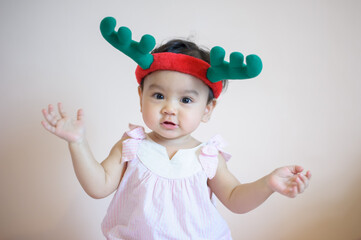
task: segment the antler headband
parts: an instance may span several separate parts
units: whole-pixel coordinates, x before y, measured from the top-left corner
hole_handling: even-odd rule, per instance
[[[230,62],[224,61],[225,53],[224,49],[217,46],[212,48],[210,52],[210,64],[200,59],[188,55],[168,52],[150,54],[156,43],[154,37],[150,35],[143,35],[140,42],[132,41],[131,31],[126,27],[120,27],[117,33],[114,29],[116,25],[116,20],[111,17],[105,17],[100,24],[100,29],[103,36],[111,45],[135,61],[138,65],[136,71],[136,77],[139,85],[144,77],[155,71],[162,70],[169,70],[176,71],[192,75],[198,78],[211,88],[215,98],[218,98],[222,90],[222,84],[221,80],[230,79],[248,79],[253,78],[259,75],[262,69],[262,60],[256,55],[248,55],[244,64],[244,56],[238,52],[234,52],[230,54]]]

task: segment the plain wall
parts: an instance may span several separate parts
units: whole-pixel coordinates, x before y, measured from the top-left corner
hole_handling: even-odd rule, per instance
[[[241,182],[254,181],[278,167],[290,164],[299,164],[312,171],[313,177],[309,189],[294,200],[275,194],[255,211],[242,215],[232,214],[219,203],[219,209],[231,228],[234,239],[260,240],[353,239],[361,239],[361,147],[361,13],[361,1],[321,1],[317,0],[289,1],[285,0],[225,1],[174,1],[164,0],[142,1],[133,0],[117,1],[9,1],[0,1],[0,159],[1,163],[0,174],[0,240],[41,239],[103,239],[99,226],[112,197],[96,201],[85,194],[75,176],[66,143],[45,131],[41,125],[41,109],[61,101],[68,112],[74,114],[78,108],[83,108],[86,116],[87,136],[94,154],[99,162],[106,157],[114,143],[120,139],[129,122],[143,125],[140,113],[134,72],[136,64],[108,44],[100,35],[99,24],[103,17],[112,16],[117,19],[118,27],[124,25],[132,29],[134,39],[138,41],[143,34],[150,33],[160,42],[175,37],[188,37],[209,48],[219,45],[225,48],[228,57],[233,50],[247,54],[256,53],[263,59],[264,69],[260,76],[254,80],[232,81],[226,93],[222,96],[210,122],[201,126],[194,135],[203,142],[219,132],[228,142],[227,151],[234,155],[228,166]]]

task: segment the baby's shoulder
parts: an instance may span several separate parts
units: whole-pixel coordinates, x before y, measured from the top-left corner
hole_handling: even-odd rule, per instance
[[[119,150],[120,151],[122,151],[123,146],[123,142],[129,139],[130,139],[130,137],[126,135],[123,135],[121,139],[117,142],[115,144],[113,148],[115,148]]]
[[[222,165],[226,162],[231,158],[231,155],[224,150],[224,148],[226,145],[225,141],[223,139],[220,135],[216,135],[203,144],[200,150],[199,160],[205,171],[209,179],[211,179],[215,176],[217,169],[219,165]]]
[[[203,143],[202,152],[207,155],[211,155],[213,156],[218,155],[225,152],[224,149],[227,145],[226,141],[219,135],[215,135],[207,141]]]

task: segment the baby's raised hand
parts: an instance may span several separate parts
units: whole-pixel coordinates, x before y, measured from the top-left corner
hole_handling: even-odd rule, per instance
[[[304,175],[303,171],[303,167],[295,165],[296,166],[291,166],[279,168],[273,171],[268,177],[268,186],[274,191],[286,196],[293,198],[304,191],[308,187],[311,176],[311,172],[307,171]]]
[[[57,136],[69,142],[82,142],[84,138],[85,127],[84,126],[84,116],[82,108],[78,110],[76,119],[72,119],[64,112],[62,104],[58,102],[58,108],[59,116],[55,111],[53,105],[49,105],[47,110],[43,108],[42,112],[45,119],[46,120],[41,122],[45,129]]]

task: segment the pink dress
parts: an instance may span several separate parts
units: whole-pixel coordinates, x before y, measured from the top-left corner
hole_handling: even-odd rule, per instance
[[[222,139],[218,136],[192,149],[183,149],[178,151],[170,161],[165,147],[154,142],[146,135],[142,127],[135,127],[126,133],[130,138],[123,142],[122,160],[127,162],[127,169],[109,207],[106,215],[102,223],[102,231],[108,240],[129,239],[212,239],[231,239],[231,233],[226,223],[217,210],[213,201],[213,195],[207,185],[207,180],[214,177],[218,163],[218,155],[221,154],[227,161],[231,156],[222,150]]]

